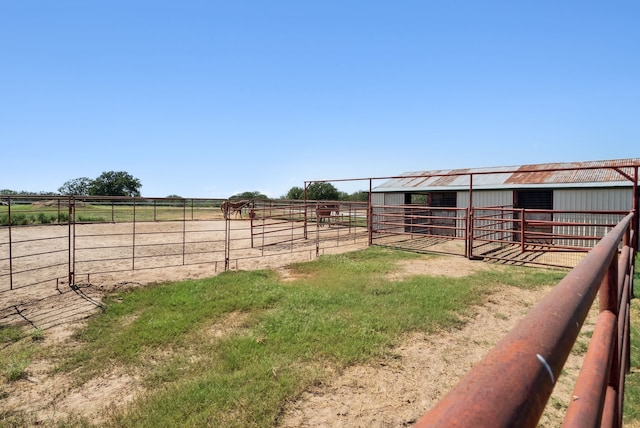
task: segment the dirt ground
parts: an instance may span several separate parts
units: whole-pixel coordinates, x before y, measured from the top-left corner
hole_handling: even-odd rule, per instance
[[[311,388],[286,407],[281,419],[280,427],[401,427],[411,425],[445,393],[496,343],[509,331],[548,290],[523,290],[505,286],[470,315],[462,328],[433,335],[415,334],[406,337],[388,358],[368,364],[350,367],[334,376],[330,382]],[[71,416],[82,416],[99,423],[110,412],[121,409],[145,392],[136,373],[126,373],[119,369],[78,387],[62,374],[53,372],[53,361],[33,361],[28,368],[28,378],[9,383],[0,383],[0,413],[22,411],[28,415],[34,426],[55,426],[58,420]],[[209,276],[211,270],[197,265],[142,271],[105,277],[73,289],[62,287],[59,293],[51,293],[50,289],[40,295],[34,290],[16,300],[15,295],[10,298],[19,303],[12,310],[7,292],[0,295],[0,322],[27,322],[43,331],[45,345],[56,347],[72,346],[71,334],[87,317],[96,312],[105,293],[118,289],[162,281]],[[433,275],[460,276],[468,275],[480,269],[501,268],[478,261],[443,256],[400,263],[394,277],[427,273]],[[580,359],[572,356],[542,419],[541,426],[558,426],[561,415],[569,400]],[[307,253],[294,253],[268,259],[263,267],[256,259],[242,269],[266,267],[277,269],[284,278],[292,276],[285,266],[291,262],[309,260]],[[355,247],[337,247],[325,253],[348,251]]]

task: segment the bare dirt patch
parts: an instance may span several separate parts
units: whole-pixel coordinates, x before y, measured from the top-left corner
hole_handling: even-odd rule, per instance
[[[478,260],[471,260],[461,257],[437,256],[426,256],[417,260],[402,260],[397,263],[398,270],[389,275],[389,278],[393,280],[400,280],[407,277],[415,275],[428,275],[454,277],[462,277],[470,275],[478,271],[491,269],[490,265]]]

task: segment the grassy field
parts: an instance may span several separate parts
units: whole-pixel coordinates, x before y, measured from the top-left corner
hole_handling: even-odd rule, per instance
[[[137,202],[135,206],[129,201],[121,201],[115,200],[111,203],[89,203],[77,202],[75,210],[75,222],[131,222],[134,218],[138,222],[196,220],[219,220],[223,219],[220,200],[146,200]],[[68,208],[61,199],[60,204],[56,201],[41,201],[30,204],[16,204],[11,206],[12,225],[63,223],[68,222],[69,218]],[[285,219],[289,221],[299,221],[305,219],[304,209],[296,205],[289,205],[285,202],[283,206],[277,204],[256,208],[257,218],[266,217],[274,219]],[[357,209],[355,204],[347,204],[343,212],[339,215],[332,216],[331,222],[349,221],[352,226],[366,226],[366,212],[361,204]],[[0,226],[8,226],[8,215],[9,207],[2,205],[0,209]],[[314,205],[310,204],[307,211],[307,216],[309,220],[315,219]],[[246,208],[243,215],[247,217]]]
[[[219,201],[208,200],[180,201],[163,200],[157,201],[151,200],[149,201],[141,201],[134,206],[131,202],[123,202],[115,201],[109,204],[92,203],[92,204],[78,202],[76,206],[75,217],[76,222],[129,222],[135,220],[140,222],[151,221],[200,220],[210,220],[223,219]],[[60,200],[61,204],[54,201],[50,204],[45,201],[36,202],[32,204],[16,204],[11,206],[12,225],[63,223],[67,222],[69,218],[68,207],[64,205],[64,200]],[[0,226],[8,224],[8,215],[9,207],[0,205]]]
[[[306,389],[351,364],[365,362],[389,352],[405,333],[413,331],[434,332],[460,323],[460,316],[473,305],[481,303],[500,284],[528,288],[558,283],[564,272],[512,267],[479,272],[459,279],[422,275],[396,281],[388,278],[398,260],[424,256],[371,247],[363,251],[319,258],[315,261],[293,265],[295,281],[283,281],[272,271],[228,272],[209,279],[186,281],[139,288],[109,296],[103,311],[90,319],[87,327],[75,333],[73,346],[61,347],[46,346],[42,339],[46,332],[32,331],[26,335],[17,329],[0,327],[0,369],[6,383],[25,377],[30,361],[44,359],[55,362],[54,372],[70,375],[78,385],[119,368],[141,375],[146,393],[126,411],[113,413],[106,425],[117,427],[182,426],[205,426],[272,427],[285,403]],[[19,426],[29,421],[29,414],[0,412],[0,426]],[[630,419],[637,419],[639,398],[630,392],[626,411]],[[90,421],[75,417],[64,421],[61,426],[91,426]],[[634,367],[638,367],[638,330],[634,327]],[[637,380],[632,372],[628,387],[637,391]],[[638,309],[634,304],[634,315],[637,321]]]

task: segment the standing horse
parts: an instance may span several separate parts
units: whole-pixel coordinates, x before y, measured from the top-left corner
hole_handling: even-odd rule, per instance
[[[324,219],[327,219],[327,222],[330,222],[330,218],[335,211],[335,215],[339,215],[339,204],[324,204],[322,205],[318,205],[316,209],[316,215],[319,226],[323,226]]]
[[[247,206],[252,206],[254,201],[249,200],[245,200],[233,202],[226,200],[221,205],[221,210],[223,214],[225,220],[229,218],[230,212],[233,212],[236,217],[239,213],[241,220],[242,218],[242,209]]]

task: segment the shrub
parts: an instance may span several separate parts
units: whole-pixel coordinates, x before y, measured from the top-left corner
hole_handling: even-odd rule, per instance
[[[47,213],[39,213],[36,218],[38,223],[44,224],[48,224],[53,222],[56,220],[55,216],[46,214]]]
[[[27,376],[27,369],[29,362],[27,359],[13,356],[4,364],[3,373],[6,380],[10,382],[26,378]]]

